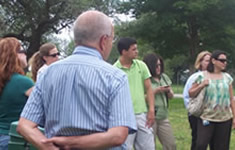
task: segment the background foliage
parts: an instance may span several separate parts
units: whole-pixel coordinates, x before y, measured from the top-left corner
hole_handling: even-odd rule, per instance
[[[163,58],[170,59],[174,63],[168,63],[170,68],[167,73],[176,81],[176,77],[179,71],[181,72],[188,68],[192,71],[193,69],[193,64],[198,53],[203,50],[207,50],[211,51],[217,49],[225,50],[228,53],[230,62],[229,67],[231,72],[233,71],[235,58],[234,50],[235,46],[234,42],[235,36],[235,1],[233,0],[178,0],[129,0],[122,3],[118,9],[119,12],[130,14],[137,19],[130,22],[123,22],[116,28],[118,36],[127,36],[136,37],[141,44],[148,45],[148,47],[143,47],[143,49],[139,49],[141,55],[144,54],[150,50],[162,55]]]
[[[45,42],[50,41],[57,43],[58,47],[68,56],[72,53],[74,46],[73,41],[63,41],[51,35],[60,33],[62,29],[73,26],[71,24],[78,15],[85,10],[94,9],[102,11],[114,18],[115,30],[117,38],[125,36],[136,38],[138,42],[139,54],[141,60],[145,54],[149,52],[154,52],[160,55],[164,58],[166,66],[166,72],[176,83],[184,74],[185,70],[189,69],[191,74],[193,71],[193,64],[198,53],[203,50],[207,50],[211,51],[215,49],[220,49],[226,51],[229,57],[229,72],[233,74],[235,66],[235,41],[235,0],[142,0],[0,0],[0,36],[14,36],[21,40],[28,51],[28,58],[38,50],[39,46]],[[116,49],[116,43],[114,43],[112,52],[109,61],[111,64],[117,59],[119,55]],[[114,16],[119,13],[127,14],[127,18],[132,17],[132,20],[122,21]]]
[[[0,27],[2,27],[0,33],[1,36],[11,36],[16,37],[22,41],[25,45],[28,50],[28,57],[32,56],[33,53],[37,51],[41,44],[47,41],[50,34],[55,33],[59,33],[63,29],[71,26],[77,16],[82,12],[89,9],[93,9],[100,10],[108,14],[112,14],[113,12],[110,5],[115,5],[115,0],[98,0],[100,1],[92,0],[0,0]]]

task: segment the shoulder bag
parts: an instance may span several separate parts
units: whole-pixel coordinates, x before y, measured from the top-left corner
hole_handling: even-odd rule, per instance
[[[200,117],[203,112],[204,108],[203,109],[204,104],[203,106],[204,103],[203,103],[205,95],[206,88],[205,87],[197,94],[198,95],[189,99],[189,102],[187,110],[188,110],[189,114],[193,115],[197,117]]]
[[[205,94],[205,86],[198,94],[198,95],[194,97],[189,99],[188,110],[189,114],[193,115],[197,117],[201,117],[200,116],[203,112],[203,102]]]

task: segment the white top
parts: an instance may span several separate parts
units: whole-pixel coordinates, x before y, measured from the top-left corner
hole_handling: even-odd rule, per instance
[[[195,73],[190,76],[187,81],[184,87],[183,95],[184,103],[185,107],[187,108],[188,107],[189,99],[190,98],[189,95],[188,90],[189,92],[189,90],[192,86],[192,85],[198,76],[201,71],[199,71]]]
[[[49,67],[47,66],[49,65],[45,64],[38,70],[37,75],[37,82],[39,78],[42,73],[43,72]]]

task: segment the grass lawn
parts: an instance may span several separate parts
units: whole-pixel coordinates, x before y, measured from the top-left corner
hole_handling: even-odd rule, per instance
[[[180,150],[190,150],[191,142],[191,129],[190,129],[187,117],[187,112],[185,108],[184,107],[183,100],[180,98],[176,98],[169,101],[169,119],[173,128],[174,135],[176,139],[177,149]],[[235,142],[231,142],[234,141],[235,141],[235,130],[233,130],[232,133],[230,143],[230,150],[235,150]],[[157,141],[157,150],[162,150],[162,147],[158,140]]]
[[[173,84],[172,87],[172,91],[173,89],[174,93],[181,94],[183,93],[184,85],[179,85]]]

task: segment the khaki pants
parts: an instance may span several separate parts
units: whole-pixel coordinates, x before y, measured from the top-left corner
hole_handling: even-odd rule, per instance
[[[127,146],[127,150],[132,150],[134,145],[134,149],[137,150],[155,150],[155,144],[154,140],[153,129],[151,128],[147,128],[146,125],[146,114],[144,113],[140,114],[134,116],[136,116],[137,128],[137,132],[133,134],[129,134],[125,143]]]
[[[155,140],[156,140],[156,136],[157,136],[161,144],[162,144],[163,150],[176,150],[175,138],[174,138],[172,129],[170,123],[168,119],[163,119],[165,120],[155,120],[155,122],[153,126]]]

